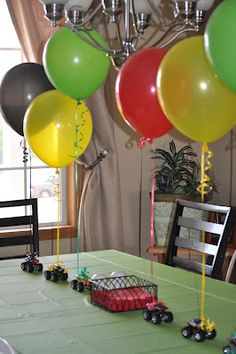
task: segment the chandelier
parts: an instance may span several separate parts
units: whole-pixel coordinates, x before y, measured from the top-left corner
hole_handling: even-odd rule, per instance
[[[44,7],[45,17],[50,21],[53,26],[67,26],[77,33],[80,37],[91,45],[103,51],[107,52],[110,57],[115,68],[119,69],[128,57],[140,48],[144,46],[144,35],[148,28],[154,28],[154,32],[161,32],[160,38],[151,46],[166,47],[181,35],[188,31],[198,32],[203,21],[206,13],[213,5],[215,0],[163,0],[82,0],[40,0]],[[100,45],[92,35],[90,30],[96,28],[104,19],[109,26],[109,28],[114,27],[112,33],[116,32],[115,39],[110,36],[109,41],[109,48],[105,48]],[[87,35],[84,35],[85,31]]]

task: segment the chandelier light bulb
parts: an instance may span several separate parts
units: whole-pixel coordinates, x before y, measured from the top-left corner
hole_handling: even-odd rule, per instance
[[[152,14],[153,11],[151,6],[150,5],[148,0],[136,0],[134,3],[134,9],[136,13],[151,14]],[[153,0],[152,2],[156,9],[159,6],[160,2],[160,0]]]
[[[81,11],[86,12],[90,6],[92,2],[92,0],[67,0],[67,3],[65,5],[65,10],[68,11],[73,10],[77,10]]]
[[[199,0],[197,4],[197,10],[202,11],[207,11],[213,6],[214,2],[214,0]]]
[[[41,3],[45,5],[51,5],[55,4],[60,5],[64,5],[66,4],[68,0],[40,0]]]

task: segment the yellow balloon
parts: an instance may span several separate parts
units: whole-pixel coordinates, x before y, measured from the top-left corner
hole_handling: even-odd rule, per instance
[[[231,130],[236,123],[236,94],[229,90],[216,76],[207,60],[204,50],[203,36],[195,36],[181,41],[171,48],[162,61],[159,68],[157,76],[157,85],[158,97],[162,107],[167,117],[176,128],[191,139],[201,142],[212,142],[224,136],[227,132]]]
[[[88,145],[92,134],[92,119],[88,108],[83,101],[76,101],[56,90],[52,90],[43,93],[36,97],[31,103],[26,112],[24,119],[24,135],[30,147],[37,157],[50,166],[57,168],[63,167],[68,165],[84,152]]]

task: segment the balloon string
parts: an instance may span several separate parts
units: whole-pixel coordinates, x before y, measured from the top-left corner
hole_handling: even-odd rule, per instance
[[[80,223],[78,209],[78,171],[77,164],[75,164],[75,177],[74,175],[75,183],[76,202],[77,228],[77,276],[79,275],[80,269],[79,253],[80,251]],[[83,138],[83,134],[81,134],[80,129],[81,126],[85,124],[84,116],[81,120],[79,124],[78,115],[78,105],[82,105],[83,104],[79,101],[78,101],[75,114],[75,133],[76,139],[74,144],[75,152],[75,160],[77,160],[79,155],[79,142],[82,140],[79,140],[79,136]]]
[[[201,199],[202,203],[204,203],[205,195],[209,193],[212,189],[210,176],[206,173],[212,168],[212,165],[210,161],[209,161],[211,157],[212,159],[213,154],[209,149],[207,143],[203,143],[202,145],[201,160],[201,177],[200,184],[198,187],[198,191],[201,195]],[[201,307],[200,314],[202,323],[203,322],[205,321],[205,286],[206,288],[205,279],[206,278],[205,271],[206,262],[205,247],[205,230],[202,230],[201,235],[201,240],[203,249],[202,250],[202,266],[201,289]]]
[[[154,197],[155,179],[155,162],[153,158],[152,168],[152,172],[151,191],[151,210],[150,229],[150,270],[152,277],[154,274]],[[154,147],[153,145],[153,149],[154,151]]]
[[[60,260],[60,205],[61,201],[60,194],[59,173],[60,175],[59,169],[56,169],[55,174],[52,178],[53,188],[53,194],[57,199],[57,223],[56,242],[56,251],[57,263],[58,267],[61,263]]]

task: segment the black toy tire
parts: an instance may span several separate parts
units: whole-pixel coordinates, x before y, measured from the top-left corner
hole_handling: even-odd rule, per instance
[[[231,354],[232,353],[231,348],[229,345],[227,345],[223,347],[223,353],[226,354]]]
[[[68,273],[61,273],[61,277],[60,275],[62,281],[67,281],[68,277]]]
[[[28,262],[26,264],[26,271],[30,273],[32,273],[34,271],[34,267],[32,263]]]
[[[206,334],[206,338],[210,340],[214,339],[215,338],[217,333],[215,329],[214,328],[211,332],[207,332]]]
[[[80,292],[83,292],[85,287],[84,286],[83,282],[78,282],[77,290]]]
[[[161,315],[160,317],[159,313],[153,313],[152,316],[151,320],[153,324],[158,325],[161,323]]]
[[[196,342],[203,342],[205,339],[205,333],[201,330],[199,330],[194,333],[194,338]]]
[[[71,281],[71,287],[72,289],[77,291],[78,283],[79,282],[75,279]]]
[[[47,271],[44,271],[44,276],[46,280],[51,280],[51,272],[49,270],[45,270]]]
[[[58,276],[57,272],[53,271],[52,273],[51,271],[51,278],[52,282],[57,282],[58,280]]]
[[[190,327],[192,326],[187,326],[183,328],[182,327],[181,333],[184,338],[190,338],[192,336],[193,332],[192,328]]]
[[[143,311],[143,316],[144,320],[148,321],[151,320],[152,316],[152,313],[150,311],[146,310]]]
[[[25,273],[26,271],[26,262],[22,262],[21,264],[21,268]]]
[[[173,313],[169,311],[166,311],[163,315],[163,321],[167,323],[171,323],[173,320]]]
[[[43,270],[43,264],[39,263],[37,265],[37,270],[38,272],[42,272]]]

